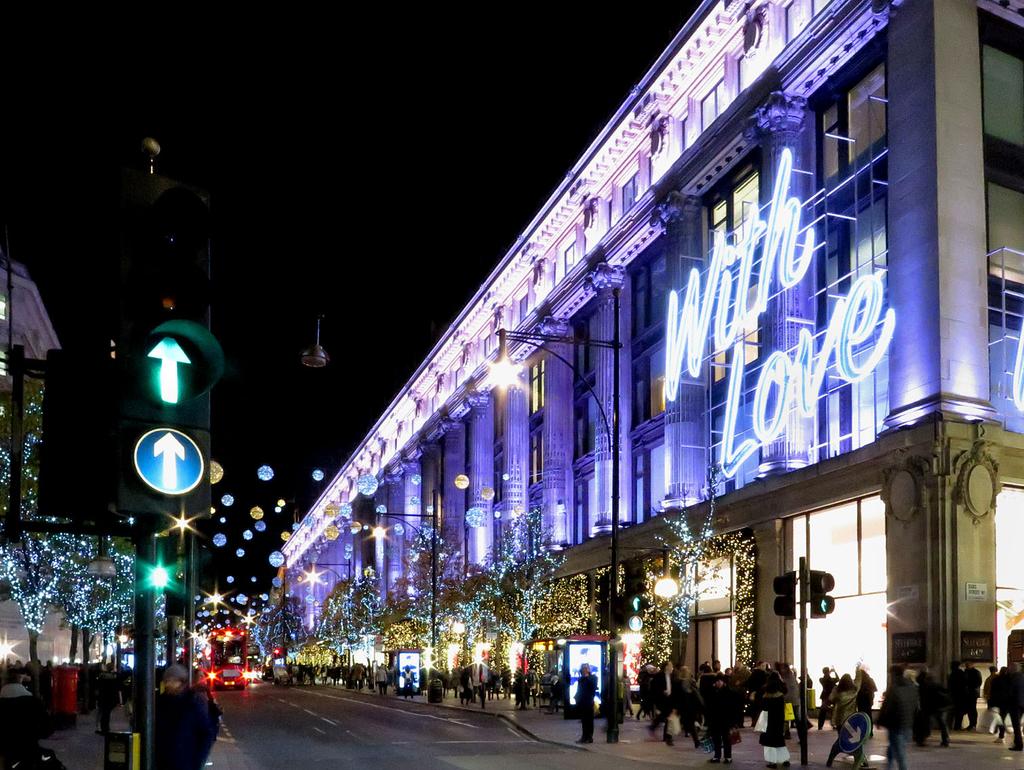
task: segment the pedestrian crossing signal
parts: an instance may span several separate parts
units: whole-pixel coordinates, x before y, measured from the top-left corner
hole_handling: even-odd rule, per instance
[[[835,588],[834,576],[827,572],[810,570],[809,576],[810,614],[812,618],[824,618],[835,610],[835,599],[827,594]]]
[[[773,587],[776,597],[774,601],[774,612],[777,616],[794,620],[796,616],[796,597],[797,573],[793,571],[774,578]]]

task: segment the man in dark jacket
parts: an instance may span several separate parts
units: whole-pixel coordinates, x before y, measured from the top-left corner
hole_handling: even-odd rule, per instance
[[[594,707],[597,690],[597,676],[591,673],[589,664],[584,663],[581,667],[576,694],[576,703],[581,719],[582,734],[577,743],[593,743],[594,719]]]
[[[19,673],[11,672],[8,676],[8,682],[0,691],[0,753],[4,758],[4,767],[13,767],[19,762],[23,767],[36,768],[41,753],[38,741],[50,734],[49,719],[42,701],[34,696],[20,681],[21,677]]]
[[[728,686],[728,678],[723,674],[718,674],[704,701],[707,730],[713,742],[714,750],[714,757],[711,762],[718,763],[723,757],[723,750],[725,763],[732,763],[730,734],[735,720],[735,714],[738,707],[738,694]]]
[[[204,692],[187,687],[187,672],[183,666],[175,664],[167,668],[163,675],[164,691],[156,699],[155,722],[156,729],[155,752],[157,770],[201,770],[204,766],[216,735],[216,726],[212,718],[209,700]]]
[[[967,710],[966,704],[968,699],[967,690],[967,677],[960,661],[956,660],[951,662],[950,672],[947,683],[947,687],[952,700],[952,707],[949,713],[949,727],[956,732],[962,729],[963,718]]]
[[[1024,751],[1024,741],[1022,741],[1021,724],[1021,716],[1024,711],[1024,674],[1021,669],[1021,663],[1015,663],[1011,665],[1006,684],[1006,702],[1014,734],[1014,743],[1010,750],[1015,751]]]
[[[917,677],[920,705],[914,732],[914,741],[922,747],[930,734],[932,724],[936,723],[939,727],[941,732],[941,746],[949,747],[949,735],[947,727],[947,712],[951,706],[952,700],[947,690],[935,679],[929,675],[927,669],[922,668]]]
[[[892,767],[894,762],[898,764],[899,770],[908,770],[906,751],[907,744],[910,739],[914,722],[919,706],[919,697],[917,687],[906,678],[904,667],[895,664],[890,670],[890,686],[885,693],[878,722],[887,729],[889,734],[888,766]]]
[[[968,718],[969,730],[976,730],[978,719],[977,703],[982,685],[982,679],[981,672],[977,670],[971,662],[965,663],[965,712]]]
[[[664,725],[663,738],[667,744],[673,745],[673,737],[667,732],[667,720],[679,695],[679,683],[674,674],[674,668],[671,661],[666,661],[663,666],[662,672],[654,676],[651,681],[651,690],[657,715],[648,728],[653,733],[659,725]]]
[[[831,694],[839,680],[838,675],[834,668],[828,667],[824,667],[822,671],[823,675],[819,680],[821,687],[821,693],[819,702],[817,730],[822,730],[824,722],[829,713],[829,703]]]

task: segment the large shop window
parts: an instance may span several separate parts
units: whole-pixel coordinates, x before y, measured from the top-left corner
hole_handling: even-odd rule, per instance
[[[989,359],[991,401],[999,413],[1005,416],[1007,428],[1019,432],[1024,431],[1024,415],[1017,409],[1013,399],[1013,376],[1024,314],[1024,193],[990,182],[987,184],[988,282]]]
[[[1007,644],[1011,630],[1024,629],[1024,561],[1020,554],[1020,545],[1024,538],[1024,489],[1014,488],[1004,488],[997,497],[996,518],[996,646],[997,666],[1007,666]]]
[[[691,624],[692,644],[687,644],[690,651],[689,664],[695,672],[700,664],[716,660],[721,661],[723,668],[734,664],[735,638],[735,629],[733,617],[733,599],[735,592],[735,567],[731,556],[701,562],[698,566],[694,587],[696,598]]]
[[[985,133],[998,139],[1017,145],[1024,146],[1024,60],[992,46],[984,44],[982,58],[984,78],[983,83],[983,112]]]
[[[789,519],[786,536],[792,549],[792,569],[798,569],[800,557],[809,555],[809,568],[831,572],[835,578],[836,609],[828,618],[810,620],[808,624],[808,669],[816,679],[824,666],[834,666],[839,673],[853,673],[857,662],[864,662],[882,690],[886,679],[887,655],[886,543],[884,504],[877,495]],[[799,632],[798,621],[790,623],[794,663],[800,666]]]

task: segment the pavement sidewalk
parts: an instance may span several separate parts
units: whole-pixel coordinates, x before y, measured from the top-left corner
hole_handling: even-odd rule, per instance
[[[514,699],[497,698],[486,702],[486,707],[481,709],[479,701],[470,706],[461,705],[457,697],[449,695],[441,704],[426,704],[426,697],[405,698],[389,693],[386,698],[393,701],[422,704],[429,707],[468,711],[500,718],[535,739],[573,749],[610,755],[625,761],[692,767],[706,766],[712,755],[695,748],[691,739],[679,735],[670,747],[662,741],[660,731],[653,735],[647,728],[648,721],[628,717],[620,727],[619,742],[611,745],[606,742],[606,721],[598,720],[595,724],[595,740],[593,744],[579,745],[580,725],[578,720],[566,720],[562,712],[550,715],[545,708],[530,707],[526,710],[516,710]],[[968,768],[1008,768],[1024,767],[1024,756],[1007,751],[1012,742],[1012,734],[1004,745],[995,744],[988,733],[963,731],[952,733],[950,748],[939,747],[936,733],[924,747],[909,746],[908,757],[911,767],[946,768],[957,770]],[[764,767],[763,751],[758,742],[759,735],[747,726],[741,732],[741,743],[733,747],[734,764],[743,767]],[[812,728],[808,737],[808,760],[810,766],[824,766],[836,734],[827,728],[821,731]],[[880,728],[866,746],[870,767],[886,767],[887,731]],[[793,767],[799,766],[800,749],[795,731],[788,744]],[[371,692],[340,688],[370,700],[383,697]],[[836,761],[838,767],[851,765],[848,757],[841,755]]]
[[[75,726],[68,728],[54,731],[51,736],[40,741],[41,746],[53,750],[60,761],[70,770],[102,770],[104,763],[104,753],[105,741],[104,736],[96,733],[98,723],[96,710],[86,714],[78,714]],[[111,713],[111,732],[129,732],[129,726],[123,707],[119,706]]]

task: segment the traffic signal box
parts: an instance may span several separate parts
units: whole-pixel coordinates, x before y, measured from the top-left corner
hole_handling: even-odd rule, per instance
[[[774,578],[773,586],[776,597],[774,601],[774,613],[778,616],[795,620],[797,601],[796,597],[797,579],[797,573],[793,571]]]
[[[206,193],[158,175],[125,169],[121,187],[121,269],[120,336],[117,347],[119,405],[117,434],[118,456],[117,510],[134,515],[204,513],[210,508],[209,462],[210,424],[209,390],[223,374],[224,360],[220,346],[209,330],[209,211]]]
[[[633,632],[640,632],[643,627],[643,614],[650,604],[647,594],[646,572],[642,561],[633,561],[624,563],[624,590],[621,599],[624,604],[624,619],[623,626]]]
[[[835,588],[835,578],[828,572],[810,570],[809,575],[809,586],[808,590],[810,603],[810,617],[815,618],[824,618],[835,610],[835,599],[828,594]]]

